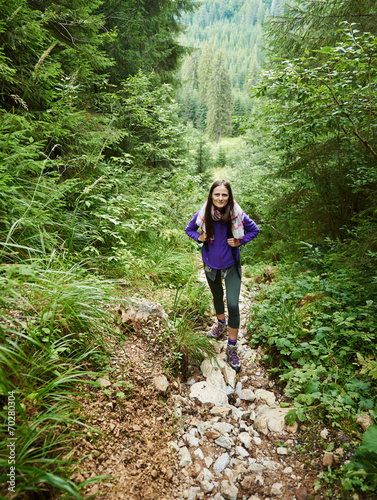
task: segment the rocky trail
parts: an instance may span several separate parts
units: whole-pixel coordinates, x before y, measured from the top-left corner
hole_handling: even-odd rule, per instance
[[[97,390],[90,389],[91,401],[81,401],[93,431],[87,433],[84,440],[76,443],[75,458],[82,457],[81,470],[73,473],[72,479],[76,481],[89,480],[86,493],[102,500],[166,500],[170,499],[255,500],[279,499],[300,500],[325,498],[324,493],[314,485],[319,472],[341,458],[341,449],[323,455],[323,448],[317,451],[307,435],[317,434],[323,442],[331,437],[326,429],[309,429],[296,423],[289,428],[283,420],[289,409],[289,402],[263,370],[261,349],[250,349],[245,323],[250,305],[255,298],[243,285],[241,299],[241,315],[243,322],[239,337],[239,351],[243,366],[239,375],[227,365],[225,352],[226,340],[217,342],[217,362],[203,361],[200,366],[190,365],[187,380],[167,379],[163,370],[166,353],[164,349],[163,333],[166,316],[161,307],[144,301],[119,310],[122,324],[128,327],[126,340],[113,346],[114,352],[108,374],[100,379],[100,386]],[[90,479],[99,475],[105,476],[101,484],[90,485]]]

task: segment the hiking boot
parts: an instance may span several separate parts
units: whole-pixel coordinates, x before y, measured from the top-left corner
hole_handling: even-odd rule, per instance
[[[228,344],[226,349],[227,359],[230,366],[238,373],[241,369],[241,364],[237,351],[237,346],[233,346]]]
[[[207,337],[210,338],[218,340],[219,339],[225,334],[227,330],[227,326],[226,323],[224,323],[218,322],[217,326],[213,328],[210,332],[207,333]]]

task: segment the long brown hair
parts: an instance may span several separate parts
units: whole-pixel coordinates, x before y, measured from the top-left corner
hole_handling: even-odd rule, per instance
[[[212,185],[209,192],[206,208],[205,215],[205,226],[208,239],[214,239],[214,229],[212,215],[212,205],[213,207],[212,195],[215,188],[219,186],[223,186],[227,189],[229,193],[229,197],[227,205],[221,210],[222,216],[221,222],[228,222],[231,218],[231,211],[234,205],[234,201],[232,192],[231,187],[228,181],[222,180],[216,180]]]

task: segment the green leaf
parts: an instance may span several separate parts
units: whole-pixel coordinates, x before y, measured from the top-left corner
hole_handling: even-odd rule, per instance
[[[67,492],[71,495],[78,500],[82,500],[82,496],[78,492],[76,487],[66,480],[58,476],[54,475],[50,473],[47,473],[38,477],[38,482],[45,482],[50,484],[58,488]]]
[[[375,425],[371,425],[363,435],[362,442],[362,446],[366,448],[365,449],[369,451],[377,454],[377,425],[373,424]]]
[[[286,424],[291,426],[292,425],[295,423],[296,419],[296,409],[293,409],[289,411],[285,417],[286,418],[284,420]]]

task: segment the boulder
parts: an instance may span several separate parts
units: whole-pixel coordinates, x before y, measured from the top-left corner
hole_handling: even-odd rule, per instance
[[[168,320],[168,316],[160,304],[150,302],[144,299],[142,300],[135,298],[128,298],[117,308],[117,314],[120,320],[123,324],[131,326],[136,331],[141,329],[144,323],[150,320],[164,323],[165,324],[169,324]]]
[[[225,390],[215,385],[211,382],[206,380],[196,383],[191,387],[190,392],[190,398],[196,398],[203,403],[211,403],[217,406],[225,406],[228,402],[228,398]]]
[[[254,423],[254,427],[257,431],[267,435],[269,431],[279,434],[285,429],[285,417],[292,408],[271,408],[268,406],[263,406],[258,409],[256,414]]]

